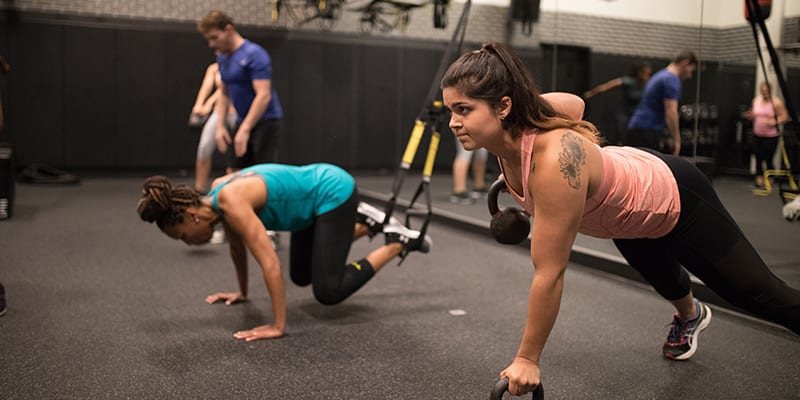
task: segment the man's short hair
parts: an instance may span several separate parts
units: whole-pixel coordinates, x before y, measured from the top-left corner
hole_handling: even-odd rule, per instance
[[[672,63],[677,64],[686,61],[691,65],[698,65],[698,60],[696,56],[692,51],[688,50],[681,50],[673,57]]]
[[[214,29],[223,30],[229,25],[233,26],[233,19],[222,11],[216,10],[212,10],[197,23],[197,30],[204,35]]]

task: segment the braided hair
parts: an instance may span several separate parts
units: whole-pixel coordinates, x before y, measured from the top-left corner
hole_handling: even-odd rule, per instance
[[[151,223],[155,221],[160,230],[183,222],[183,214],[187,207],[200,205],[200,194],[190,186],[183,184],[173,187],[169,179],[163,176],[153,176],[146,179],[143,185],[142,196],[137,203],[137,212],[142,220]]]
[[[593,143],[599,143],[599,134],[594,125],[587,121],[573,119],[557,111],[546,101],[540,97],[540,92],[525,64],[506,47],[499,43],[486,43],[478,50],[468,52],[459,57],[448,69],[441,80],[441,88],[455,88],[469,97],[487,102],[491,108],[497,109],[503,96],[508,96],[512,101],[512,110],[502,122],[503,128],[509,131],[513,137],[519,137],[524,131],[534,128],[545,131],[561,128],[566,128],[574,130]]]

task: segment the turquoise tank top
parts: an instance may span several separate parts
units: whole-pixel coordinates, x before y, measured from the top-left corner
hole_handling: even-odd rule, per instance
[[[299,231],[311,225],[315,217],[323,214],[336,208],[348,200],[354,191],[355,185],[352,176],[338,166],[322,163],[298,166],[278,164],[261,164],[243,169],[228,180],[211,189],[207,196],[211,198],[213,209],[222,214],[217,201],[220,190],[233,180],[245,175],[259,175],[267,187],[267,198],[265,206],[256,212],[263,225],[269,230]]]

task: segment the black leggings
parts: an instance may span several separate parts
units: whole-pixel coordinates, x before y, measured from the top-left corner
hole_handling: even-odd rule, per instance
[[[346,264],[353,238],[357,212],[358,196],[356,187],[348,200],[337,208],[316,217],[312,225],[305,229],[291,234],[290,255],[290,276],[293,282],[301,286],[312,284],[314,296],[320,303],[328,305],[340,303],[364,285],[375,273],[371,265],[364,259],[352,263]]]
[[[773,157],[777,148],[778,142],[778,137],[762,137],[754,136],[754,151],[756,158],[756,176],[760,176],[763,175],[764,170],[761,163],[766,161],[767,169],[775,169],[773,161]]]
[[[728,302],[764,318],[782,325],[800,335],[800,291],[790,287],[771,272],[720,201],[712,186],[703,173],[688,162],[678,157],[652,152],[669,166],[675,176],[680,193],[681,213],[675,228],[666,236],[656,239],[615,239],[614,243],[631,266],[638,270],[660,295],[669,300],[677,300],[690,293],[690,279],[682,265]]]

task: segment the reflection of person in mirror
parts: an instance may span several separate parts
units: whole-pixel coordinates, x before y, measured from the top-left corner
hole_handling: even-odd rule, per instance
[[[754,152],[756,160],[755,184],[758,188],[764,186],[764,162],[769,169],[776,169],[773,160],[779,141],[779,126],[789,120],[789,115],[783,102],[776,96],[772,95],[771,86],[768,82],[762,82],[759,88],[759,95],[752,99],[752,108],[744,113],[744,117],[753,121],[754,147]]]
[[[642,95],[642,99],[630,119],[626,139],[626,145],[638,147],[643,147],[676,155],[680,154],[681,142],[679,123],[678,103],[681,95],[681,81],[690,79],[698,64],[698,60],[693,52],[686,50],[681,50],[673,59],[667,67],[654,74],[646,84]],[[661,140],[665,127],[669,133],[671,145],[665,146]]]
[[[502,44],[488,43],[478,50],[465,53],[448,68],[441,81],[443,102],[451,112],[450,128],[465,149],[485,148],[497,157],[510,195],[533,217],[530,246],[531,259],[535,270],[529,293],[526,324],[516,358],[500,375],[509,379],[509,393],[519,396],[536,388],[540,381],[540,357],[557,318],[572,248],[578,233],[612,239],[622,255],[676,310],[661,354],[668,359],[687,360],[697,352],[698,335],[711,321],[711,308],[694,298],[688,270],[730,303],[800,334],[800,291],[790,287],[771,272],[721,202],[704,173],[683,158],[646,149],[599,145],[599,134],[592,123],[582,120],[583,102],[578,96],[556,93],[540,94],[524,63]]]
[[[630,75],[615,78],[594,87],[583,94],[584,99],[589,100],[595,96],[609,91],[618,87],[622,89],[623,101],[622,107],[616,114],[617,129],[616,136],[618,144],[625,144],[625,137],[629,120],[641,100],[644,88],[652,73],[652,68],[649,62],[643,61],[639,61],[634,64]]]

